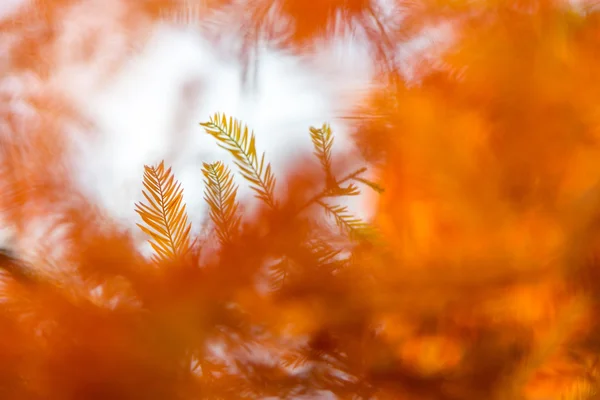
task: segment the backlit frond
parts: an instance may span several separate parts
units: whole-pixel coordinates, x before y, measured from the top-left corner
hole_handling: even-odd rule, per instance
[[[190,248],[190,232],[191,226],[188,221],[185,205],[183,201],[183,190],[180,184],[175,180],[170,168],[166,170],[162,161],[157,167],[151,166],[145,166],[143,194],[148,204],[136,203],[136,210],[146,225],[136,224],[151,238],[150,243],[157,254],[153,257],[156,261],[175,258],[187,253]]]
[[[331,205],[319,200],[318,204],[322,206],[325,211],[334,218],[336,225],[340,228],[342,232],[349,234],[351,238],[367,237],[372,235],[372,228],[365,222],[349,213],[347,206]]]
[[[228,242],[239,226],[240,218],[237,214],[238,206],[236,199],[237,191],[237,186],[234,184],[232,172],[221,162],[216,162],[211,164],[203,163],[203,172],[205,179],[205,194],[204,198],[210,207],[210,217],[214,224],[221,243]]]
[[[320,161],[324,171],[328,185],[332,182],[333,178],[331,170],[331,154],[334,139],[329,124],[323,124],[323,126],[319,129],[312,127],[309,128],[312,141],[315,150],[314,153]]]
[[[358,176],[353,178],[355,180],[362,183],[375,191],[380,194],[384,192],[384,188],[379,184]]]
[[[318,259],[318,264],[321,265],[328,264],[336,261],[340,257],[338,257],[342,252],[342,250],[337,248],[329,243],[323,240],[314,240],[311,244],[311,249],[313,253]]]
[[[360,191],[357,186],[351,183],[345,187],[339,186],[352,180],[357,180],[367,169],[363,167],[351,173],[339,180],[334,179],[331,185],[326,187],[320,192],[308,200],[299,210],[299,212],[327,197],[333,197],[356,196],[360,194]]]
[[[353,184],[349,184],[348,186],[344,187],[339,186],[335,186],[331,187],[324,191],[324,197],[337,197],[352,196],[356,196],[360,195],[360,191],[358,187]]]
[[[248,127],[244,125],[239,121],[217,113],[208,122],[200,124],[205,128],[206,132],[216,138],[220,147],[228,151],[233,155],[236,165],[245,179],[250,182],[252,188],[256,193],[256,197],[262,200],[271,207],[275,207],[276,203],[274,195],[275,179],[270,164],[265,162],[265,154],[263,153],[259,160],[257,153],[255,143],[255,137],[253,133],[248,131]]]

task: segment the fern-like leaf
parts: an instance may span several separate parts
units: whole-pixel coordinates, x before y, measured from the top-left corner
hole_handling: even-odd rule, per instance
[[[214,224],[221,243],[229,242],[239,227],[240,217],[237,215],[238,205],[236,198],[238,188],[234,183],[233,176],[230,170],[221,162],[216,162],[211,164],[204,163],[202,172],[205,178],[205,194],[204,198],[210,208],[210,217]]]
[[[322,206],[326,213],[333,217],[337,225],[341,230],[343,232],[347,233],[353,239],[372,237],[372,229],[370,225],[349,213],[347,206],[331,205],[322,201],[318,201],[318,204]]]
[[[314,149],[315,149],[314,153],[321,163],[325,174],[327,185],[329,188],[335,181],[331,169],[331,155],[334,139],[330,126],[327,124],[323,124],[323,126],[319,129],[311,127],[309,129]]]
[[[205,128],[206,132],[216,138],[220,147],[226,150],[233,155],[236,166],[240,169],[241,175],[251,184],[251,188],[255,191],[257,197],[273,208],[277,207],[274,194],[275,184],[275,180],[270,163],[265,163],[265,154],[259,157],[256,150],[255,139],[254,133],[248,131],[248,127],[244,125],[239,121],[232,118],[227,118],[225,115],[217,113],[208,122],[199,124]]]
[[[336,197],[355,196],[360,195],[361,192],[357,186],[353,184],[349,184],[348,186],[344,187],[338,185],[331,187],[327,189],[323,192],[323,197]]]
[[[324,240],[313,240],[310,244],[313,255],[317,257],[318,261],[318,265],[321,266],[334,263],[339,260],[339,257],[342,252],[342,250]]]
[[[380,194],[384,192],[385,191],[383,187],[377,183],[358,176],[359,177],[354,177],[353,179],[364,184],[365,185],[369,187],[376,192]]]
[[[364,173],[367,169],[363,167],[355,171],[339,180],[334,182],[334,184],[326,188],[311,198],[299,208],[298,213],[314,204],[318,204],[323,198],[332,197],[355,196],[360,194],[360,191],[357,186],[350,183],[347,187],[343,187],[340,185],[352,180],[356,180],[360,175]]]
[[[137,224],[143,232],[150,236],[150,244],[157,254],[153,257],[155,261],[175,258],[186,254],[190,249],[190,234],[191,226],[188,222],[186,207],[183,201],[183,190],[172,174],[171,168],[165,170],[164,161],[157,166],[145,166],[144,179],[143,183],[145,190],[142,192],[148,204],[136,203],[136,211],[146,225]]]

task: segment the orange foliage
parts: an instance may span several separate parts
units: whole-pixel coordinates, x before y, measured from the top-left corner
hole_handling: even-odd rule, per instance
[[[365,179],[365,166],[331,156],[334,134],[328,125],[306,130],[315,147],[315,163],[302,156],[291,176],[277,176],[252,132],[239,121],[217,114],[200,125],[199,134],[209,134],[227,151],[263,206],[253,213],[242,215],[231,171],[221,163],[204,164],[205,193],[212,223],[209,234],[191,238],[183,192],[167,165],[147,166],[144,174],[145,201],[136,207],[157,256],[146,260],[135,247],[130,233],[94,208],[70,182],[63,156],[66,146],[61,98],[27,98],[40,112],[39,122],[25,133],[16,113],[7,106],[0,115],[8,130],[2,133],[2,218],[23,242],[45,217],[47,231],[61,233],[3,254],[0,313],[0,398],[8,400],[262,398],[325,398],[329,393],[339,398],[460,400],[593,399],[598,390],[600,275],[598,271],[600,150],[597,145],[600,122],[600,13],[591,3],[542,0],[496,1],[390,1],[388,9],[373,1],[339,1],[258,0],[205,2],[205,10],[237,10],[250,45],[262,35],[300,51],[340,30],[340,24],[362,28],[374,50],[374,62],[387,64],[367,101],[356,110],[357,123],[354,138],[377,173],[378,183]],[[37,1],[0,26],[3,33],[19,35],[24,45],[7,52],[6,73],[33,72],[43,80],[48,73],[47,58],[61,10],[76,1]],[[403,79],[395,46],[438,24],[451,25],[453,34],[433,50],[435,61],[423,56],[413,61],[414,77]],[[179,7],[177,1],[151,0],[130,7],[135,29]],[[373,221],[358,220],[339,200],[374,188],[368,198],[378,210]],[[43,29],[25,34],[17,21],[40,24]],[[276,32],[274,22],[291,21],[289,32]],[[331,171],[346,169],[339,177]]]

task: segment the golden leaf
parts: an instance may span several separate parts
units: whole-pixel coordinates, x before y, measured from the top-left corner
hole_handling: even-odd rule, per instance
[[[321,205],[327,214],[333,217],[337,225],[341,231],[347,233],[352,238],[358,238],[360,237],[365,238],[373,236],[372,228],[365,222],[349,213],[347,206],[332,205],[319,200],[317,204]]]
[[[251,184],[251,188],[256,192],[256,197],[264,201],[269,207],[276,208],[276,203],[274,195],[275,181],[270,164],[265,162],[265,154],[263,153],[259,160],[257,153],[255,143],[255,137],[253,132],[249,132],[247,126],[242,126],[241,122],[217,113],[208,122],[199,124],[205,128],[206,132],[216,138],[220,147],[226,150],[233,155],[236,166],[240,169],[241,175]]]
[[[216,162],[210,164],[204,163],[202,171],[205,177],[205,194],[204,198],[210,207],[210,217],[214,224],[221,243],[228,242],[239,226],[240,218],[237,214],[238,206],[236,199],[237,191],[237,187],[234,183],[231,171],[222,162]]]
[[[323,124],[322,128],[318,129],[313,127],[309,127],[312,142],[315,150],[314,153],[321,163],[325,174],[327,186],[330,186],[334,181],[333,175],[331,169],[331,153],[333,145],[333,136],[329,124]]]
[[[146,225],[136,224],[151,238],[150,243],[155,252],[154,261],[176,258],[187,253],[190,249],[190,234],[191,226],[188,221],[185,205],[183,201],[183,190],[180,184],[175,180],[170,168],[165,171],[164,160],[157,167],[145,166],[144,180],[143,184],[145,189],[142,193],[149,204],[136,203],[136,210]]]

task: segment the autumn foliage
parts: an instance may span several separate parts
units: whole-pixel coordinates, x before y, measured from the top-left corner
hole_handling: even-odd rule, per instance
[[[352,114],[353,138],[365,159],[333,157],[336,134],[328,124],[306,128],[306,141],[312,141],[314,154],[300,155],[291,174],[280,175],[272,167],[251,127],[232,116],[217,113],[198,122],[198,135],[209,135],[232,157],[233,169],[224,161],[202,165],[210,225],[199,235],[193,234],[186,209],[185,192],[167,164],[149,165],[141,173],[144,200],[136,205],[140,227],[119,226],[79,192],[64,158],[69,146],[64,124],[80,118],[57,88],[45,84],[54,61],[50,55],[66,8],[78,6],[77,0],[34,0],[0,23],[2,35],[16,42],[3,56],[3,74],[37,77],[21,96],[36,113],[28,119],[14,110],[11,96],[0,90],[2,222],[15,232],[14,247],[3,252],[0,315],[0,396],[1,400],[319,398],[361,399],[496,400],[594,399],[598,397],[600,348],[600,186],[600,11],[593,2],[546,0],[437,0],[376,2],[367,0],[216,0],[197,3],[212,29],[241,26],[241,60],[250,64],[253,46],[260,40],[307,55],[319,44],[348,31],[366,40],[376,69],[372,90]],[[133,38],[143,37],[157,19],[180,12],[181,2],[170,0],[128,1],[124,12]],[[403,59],[397,49],[436,27],[447,31],[426,53]],[[360,193],[377,212],[372,221],[357,219],[344,201]],[[245,213],[234,177],[237,173],[252,190],[261,206]],[[147,235],[155,255],[145,258],[133,242],[132,229],[140,229]],[[80,50],[83,58],[94,48],[93,34]]]

